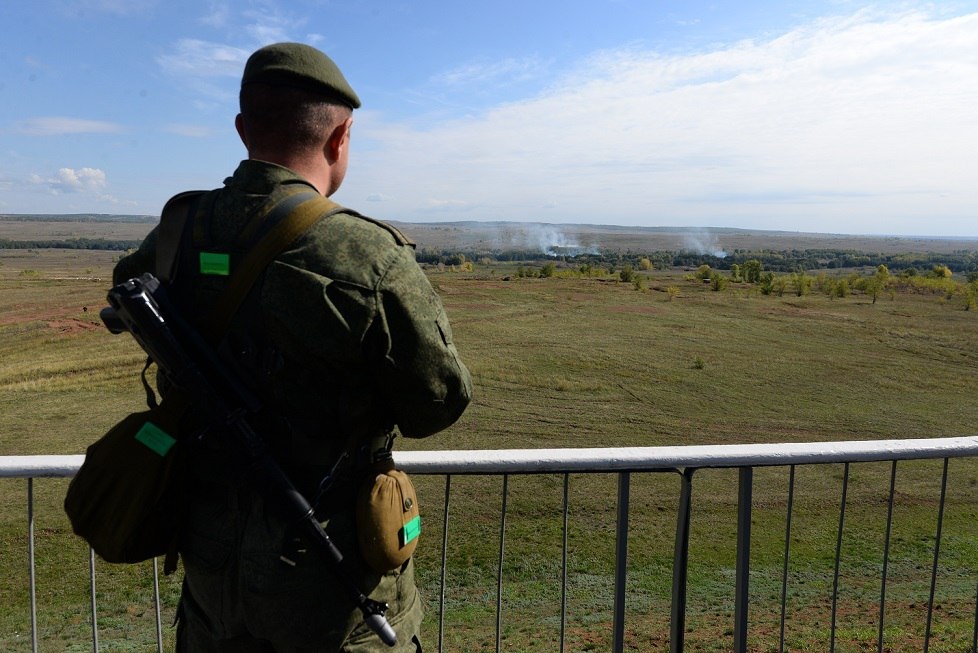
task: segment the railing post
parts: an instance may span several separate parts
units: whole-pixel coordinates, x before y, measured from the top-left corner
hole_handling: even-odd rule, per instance
[[[438,651],[444,652],[444,633],[446,590],[447,562],[447,557],[449,522],[449,518],[450,514],[449,510],[451,494],[451,486],[452,474],[447,474],[445,478],[444,506],[443,519],[443,537],[441,553],[441,571],[439,604]]]
[[[622,653],[624,649],[624,629],[627,567],[629,515],[630,473],[621,471],[618,478],[618,507],[616,541],[615,586],[613,633],[613,653]]]
[[[672,603],[670,626],[670,653],[682,653],[684,647],[689,539],[691,508],[692,477],[695,469],[688,468],[682,472],[681,483],[680,501],[678,511],[673,564]]]
[[[847,496],[849,480],[849,462],[845,462],[843,469],[842,495],[840,505],[840,513],[837,534],[831,602],[831,615],[830,634],[829,653],[834,653],[836,644],[837,618],[838,595],[843,539],[845,523]]]
[[[740,467],[739,472],[737,547],[736,572],[736,586],[734,640],[734,653],[746,653],[747,647],[750,560],[752,501],[752,487],[753,467]]]
[[[941,544],[947,485],[949,458],[944,458],[943,469],[936,531],[930,589],[924,643],[924,653],[928,653],[930,649],[931,630],[935,599],[935,595]]]
[[[785,631],[787,608],[787,598],[788,576],[790,559],[793,509],[795,481],[795,465],[791,465],[789,475],[785,535],[785,542],[783,558],[782,574],[780,620],[778,653],[785,653]]]
[[[29,594],[31,625],[31,647],[32,653],[37,653],[38,647],[38,632],[36,598],[36,578],[33,500],[33,477],[28,477],[27,484],[28,540],[29,586]]]
[[[97,610],[96,578],[95,573],[95,553],[93,548],[89,547],[89,563],[90,585],[90,601],[93,653],[99,653],[98,621]]]
[[[503,474],[502,499],[500,525],[497,577],[496,610],[496,638],[495,649],[496,653],[500,653],[502,649],[502,617],[503,569],[505,557],[505,540],[509,474]]]
[[[561,597],[560,640],[558,653],[564,653],[565,649],[566,623],[567,597],[568,553],[569,525],[569,473],[563,473],[563,501],[562,505],[563,521],[561,575]]]
[[[157,647],[158,653],[163,653],[162,609],[159,586],[159,571],[158,558],[154,557],[152,561],[152,570],[154,597],[154,604],[156,625]]]

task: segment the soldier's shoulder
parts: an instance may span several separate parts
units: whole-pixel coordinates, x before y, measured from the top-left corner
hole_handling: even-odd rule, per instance
[[[368,252],[375,251],[379,254],[393,250],[407,249],[414,250],[415,243],[396,227],[380,220],[344,208],[340,211],[318,221],[306,234],[307,242],[311,244],[317,242],[328,242],[331,247],[340,248],[349,247]]]
[[[356,211],[344,208],[342,212],[335,214],[332,219],[336,220],[338,229],[348,230],[353,235],[360,235],[366,237],[379,237],[386,240],[391,239],[397,245],[414,247],[415,243],[400,230],[394,226],[381,220],[367,216]]]

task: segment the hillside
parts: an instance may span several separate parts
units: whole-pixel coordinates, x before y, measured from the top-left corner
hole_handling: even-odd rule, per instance
[[[878,236],[770,231],[709,227],[699,228],[660,226],[646,227],[603,225],[492,222],[456,222],[416,223],[389,221],[415,241],[420,249],[459,251],[472,250],[535,250],[541,254],[628,253],[687,250],[703,254],[718,254],[741,250],[835,249],[887,254],[914,252],[945,253],[978,252],[978,237],[963,239],[934,237]],[[78,238],[97,238],[129,240],[142,238],[157,223],[155,217],[98,214],[53,215],[0,214],[0,239],[15,241]]]

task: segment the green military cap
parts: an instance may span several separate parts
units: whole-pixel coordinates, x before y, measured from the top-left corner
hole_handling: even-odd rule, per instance
[[[277,43],[260,48],[250,56],[246,64],[242,78],[242,86],[256,82],[301,88],[320,93],[355,109],[361,107],[361,101],[347,81],[338,67],[327,55],[317,49],[307,45],[298,43]]]

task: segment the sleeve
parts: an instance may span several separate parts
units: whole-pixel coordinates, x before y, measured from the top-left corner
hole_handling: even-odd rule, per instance
[[[116,264],[113,270],[113,285],[117,285],[135,277],[139,276],[145,272],[155,272],[157,234],[159,226],[153,228],[140,245],[138,249],[120,259]]]
[[[410,248],[401,247],[378,288],[378,319],[373,326],[371,334],[383,354],[377,358],[375,374],[383,398],[390,409],[402,435],[414,438],[426,437],[446,428],[457,420],[471,400],[472,384],[470,373],[460,359],[453,341],[451,328],[441,300],[416,261]]]

